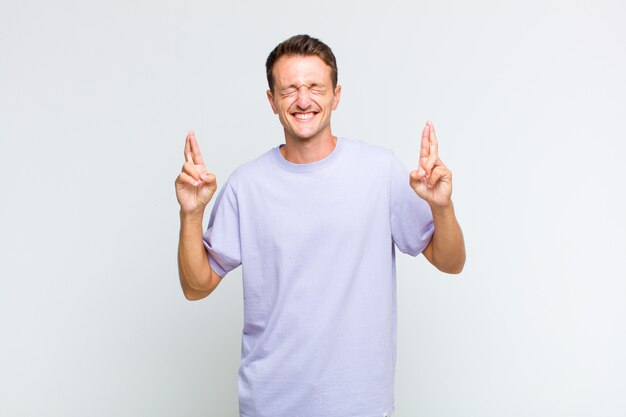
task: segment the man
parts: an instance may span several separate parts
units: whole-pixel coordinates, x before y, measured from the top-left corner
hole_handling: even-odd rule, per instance
[[[181,288],[190,301],[208,296],[228,272],[242,264],[244,300],[244,322],[239,380],[239,409],[241,417],[381,417],[393,414],[393,389],[396,353],[396,292],[394,247],[415,256],[421,253],[440,270],[459,274],[465,262],[464,242],[451,202],[451,173],[438,157],[437,140],[432,123],[428,121],[422,132],[419,166],[409,175],[391,151],[359,141],[333,136],[330,124],[332,110],[337,108],[341,94],[334,55],[327,45],[304,34],[286,40],[273,50],[266,61],[269,104],[284,128],[285,143],[236,169],[215,201],[207,231],[203,235],[202,224],[203,212],[216,190],[216,178],[206,170],[195,135],[190,131],[185,144],[185,164],[176,181],[177,198],[181,206],[181,227],[178,257]]]

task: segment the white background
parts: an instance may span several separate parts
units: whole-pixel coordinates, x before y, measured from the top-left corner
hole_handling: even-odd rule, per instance
[[[178,211],[173,182],[182,165],[185,134],[194,128],[207,163],[222,185],[233,168],[282,142],[282,130],[265,99],[264,58],[278,42],[296,33],[308,33],[328,43],[337,55],[344,96],[333,118],[334,133],[391,147],[409,168],[416,165],[422,123],[432,118],[440,141],[440,156],[453,171],[455,207],[466,237],[468,261],[460,277],[438,273],[422,258],[400,257],[398,266],[399,334],[396,400],[397,417],[426,416],[626,416],[626,277],[624,161],[626,133],[626,7],[623,2],[559,1],[492,2],[486,1],[347,2],[11,1],[0,2],[0,278],[0,416],[237,416],[236,373],[239,362],[242,303],[240,271],[232,272],[208,299],[192,303],[184,300],[177,278]]]

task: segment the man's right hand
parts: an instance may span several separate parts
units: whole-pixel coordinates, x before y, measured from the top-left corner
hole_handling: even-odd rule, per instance
[[[181,207],[181,212],[185,214],[190,214],[196,212],[203,213],[206,207],[215,193],[217,185],[215,175],[207,171],[202,158],[200,150],[193,131],[190,131],[186,138],[184,151],[185,155],[185,162],[180,173],[176,179],[175,184],[177,199]]]

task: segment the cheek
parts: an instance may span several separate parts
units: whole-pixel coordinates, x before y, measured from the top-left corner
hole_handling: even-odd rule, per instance
[[[334,110],[336,106],[336,100],[334,99],[330,99],[327,103],[326,107],[329,109],[330,109]]]
[[[286,100],[283,100],[279,102],[277,106],[279,112],[282,113],[288,113],[292,103],[290,101]]]

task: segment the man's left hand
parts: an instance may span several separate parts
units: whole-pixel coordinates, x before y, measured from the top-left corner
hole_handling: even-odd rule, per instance
[[[428,121],[425,126],[422,133],[420,150],[419,167],[410,173],[410,185],[419,197],[428,202],[432,206],[445,208],[451,204],[452,182],[452,175],[450,171],[438,157],[438,144],[434,128],[432,122]]]

